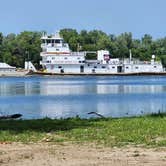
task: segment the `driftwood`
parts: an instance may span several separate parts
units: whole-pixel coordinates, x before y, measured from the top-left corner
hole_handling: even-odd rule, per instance
[[[106,118],[104,116],[96,112],[90,112],[87,114],[94,114],[102,118]]]
[[[0,116],[0,120],[7,119],[16,119],[21,117],[23,115],[21,114],[13,114],[11,115],[2,115]]]

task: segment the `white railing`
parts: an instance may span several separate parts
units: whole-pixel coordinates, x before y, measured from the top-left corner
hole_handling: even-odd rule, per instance
[[[69,61],[71,60],[67,61],[60,60],[58,61],[40,61],[40,65],[51,64],[83,64],[86,62],[84,60],[80,61],[73,61],[75,60],[71,61],[73,60]]]
[[[70,54],[67,54],[67,56],[85,56],[85,53],[84,52],[72,52]],[[42,52],[40,53],[40,56],[46,56],[47,55],[47,52]],[[58,55],[63,55],[63,53]],[[66,54],[65,55],[66,55]]]
[[[76,56],[85,56],[85,52],[71,52],[71,54],[69,55]]]

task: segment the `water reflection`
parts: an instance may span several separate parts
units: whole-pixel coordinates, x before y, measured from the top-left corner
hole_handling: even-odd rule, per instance
[[[92,84],[70,85],[62,85],[50,84],[49,82],[45,83],[47,82],[40,84],[40,94],[55,95],[60,95],[79,94],[85,94],[89,93],[100,94],[115,94],[124,93],[122,94],[131,93],[160,93],[166,91],[166,86],[156,85],[134,85],[104,85],[98,84],[96,81],[96,84]]]
[[[22,113],[24,118],[39,118],[44,117],[61,118],[72,117],[78,115],[84,118],[90,117],[87,112],[95,111],[105,116],[111,116],[115,117],[137,115],[148,112],[165,111],[166,109],[166,77],[155,77],[38,77],[16,78],[0,78],[0,110],[3,114],[16,113]]]

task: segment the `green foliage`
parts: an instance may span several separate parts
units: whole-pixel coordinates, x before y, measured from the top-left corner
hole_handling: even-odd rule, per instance
[[[70,48],[74,51],[78,50],[77,49],[78,39],[78,34],[76,30],[72,29],[62,29],[60,32],[60,33],[63,37],[65,41],[65,42],[69,43]]]
[[[161,61],[164,67],[166,67],[166,55],[162,55],[161,57]]]
[[[26,53],[28,51],[30,56],[30,60],[34,63],[35,63],[37,67],[39,66],[40,54],[41,49],[40,48],[40,40],[41,34],[40,32],[36,32],[24,31],[17,35],[13,34],[9,34],[6,36],[2,37],[1,33],[0,36],[0,60],[14,66],[20,67],[24,67],[24,61],[29,59]],[[2,39],[2,43],[1,41]]]
[[[60,30],[60,34],[64,37],[65,42],[69,43],[70,49],[73,51],[96,51],[101,49],[105,49],[110,51],[111,58],[129,58],[129,50],[131,49],[133,57],[142,60],[150,60],[152,54],[157,55],[157,60],[162,60],[163,65],[166,67],[166,37],[164,38],[153,40],[152,35],[146,34],[140,39],[133,39],[131,31],[128,33],[126,32],[116,36],[113,34],[107,34],[100,30],[93,30],[89,31],[85,30],[82,30],[78,33],[76,29],[66,28]],[[24,67],[24,60],[31,60],[34,65],[39,68],[39,62],[41,58],[40,55],[41,50],[40,45],[41,32],[24,31],[16,35],[11,33],[4,37],[0,32],[0,61],[8,63],[17,67]],[[90,54],[86,56],[88,59],[92,59],[96,58],[96,55]]]

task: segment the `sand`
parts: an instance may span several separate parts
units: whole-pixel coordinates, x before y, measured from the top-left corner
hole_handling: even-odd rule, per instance
[[[166,166],[166,147],[160,148],[147,148],[130,146],[121,148],[114,147],[114,148],[101,147],[97,147],[93,145],[82,145],[67,143],[31,143],[27,144],[17,143],[8,143],[4,144],[0,144],[0,166],[124,166],[128,165],[143,166]]]

